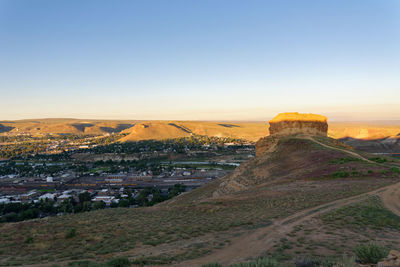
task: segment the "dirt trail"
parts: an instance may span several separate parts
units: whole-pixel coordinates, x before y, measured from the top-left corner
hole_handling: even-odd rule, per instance
[[[261,255],[273,247],[274,243],[292,231],[294,227],[323,213],[345,206],[358,202],[364,198],[370,196],[377,195],[381,196],[384,205],[394,213],[400,216],[400,183],[392,185],[374,190],[360,195],[338,200],[298,212],[285,218],[275,220],[271,225],[258,229],[238,237],[234,238],[229,246],[216,251],[209,255],[196,259],[175,264],[174,266],[200,266],[207,263],[214,262],[218,262],[224,265],[228,265],[233,263],[246,261],[247,258]],[[322,146],[344,152],[367,162],[375,164],[376,163],[354,152],[332,146],[327,145],[312,138],[307,136],[306,138]]]
[[[385,206],[387,208],[397,215],[400,216],[400,183],[397,183],[386,190],[380,195],[383,203]]]
[[[355,157],[363,160],[367,162],[376,164],[376,162],[374,162],[362,156],[355,152],[344,149],[339,148],[325,144],[314,139],[313,137],[309,136],[308,137],[304,137],[322,146],[332,149],[344,152],[349,154]]]
[[[396,203],[400,204],[400,200],[397,194],[397,202],[393,200],[396,199],[391,192],[400,192],[400,183],[381,188],[359,195],[326,203],[322,205],[301,211],[282,219],[275,220],[272,225],[257,229],[247,234],[235,238],[231,241],[231,245],[216,251],[215,252],[204,257],[178,263],[172,266],[200,266],[207,263],[214,262],[218,262],[224,265],[228,265],[234,263],[246,261],[247,257],[256,257],[264,253],[273,247],[275,241],[279,241],[279,239],[292,231],[294,227],[321,214],[359,201],[368,196],[385,194],[391,196],[387,199],[393,201],[391,206],[387,206],[392,210],[392,206],[399,208]],[[400,212],[400,208],[396,211]]]
[[[275,241],[279,241],[279,239],[292,231],[294,227],[321,214],[350,204],[355,203],[368,196],[377,195],[381,196],[384,205],[394,213],[400,216],[400,183],[392,185],[374,190],[360,195],[338,200],[298,212],[285,218],[275,220],[272,225],[257,229],[250,233],[237,237],[232,240],[231,245],[204,257],[176,264],[173,266],[200,266],[207,263],[214,262],[218,262],[224,265],[228,265],[232,263],[244,261],[249,257],[253,257],[261,255],[273,247]],[[376,163],[354,152],[339,148],[327,145],[310,137],[305,137],[322,146],[344,152],[367,162],[376,164]]]
[[[400,217],[400,182],[355,196],[334,201],[301,211],[284,218],[273,220],[271,225],[256,229],[239,236],[232,239],[230,245],[205,256],[191,260],[185,261],[171,265],[176,267],[197,266],[201,266],[206,263],[217,262],[225,266],[234,263],[246,261],[250,257],[256,257],[261,255],[273,247],[275,243],[292,231],[295,227],[323,213],[355,203],[359,202],[369,196],[380,196],[385,206]],[[164,244],[156,247],[142,248],[147,251],[152,250],[155,252],[163,249],[165,253],[170,252],[170,244]],[[114,256],[130,256],[133,251],[125,251],[120,253],[114,253]],[[49,266],[47,264],[28,265],[31,266]],[[67,264],[69,261],[59,262],[59,264]],[[134,252],[138,253],[137,247]]]

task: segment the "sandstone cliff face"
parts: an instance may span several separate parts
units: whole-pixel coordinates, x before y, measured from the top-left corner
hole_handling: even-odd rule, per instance
[[[299,133],[314,135],[320,135],[327,136],[328,126],[327,122],[327,118],[324,116],[313,114],[287,113],[279,114],[269,122],[270,126],[269,130],[271,135],[289,135]]]
[[[289,113],[281,113],[269,121],[270,127],[269,129],[270,135],[260,139],[256,144],[256,156],[259,156],[265,153],[273,151],[274,147],[278,141],[279,137],[288,135],[299,134],[318,135],[327,136],[328,126],[326,117],[321,115],[311,114]]]
[[[281,121],[283,122],[270,123],[270,127],[269,129],[271,135],[289,135],[299,133],[314,135],[322,135],[326,136],[327,134],[328,127],[327,123],[320,122],[304,121]]]
[[[255,147],[256,157],[269,152],[273,152],[274,148],[278,141],[278,138],[271,136],[267,136],[260,139],[256,142]]]

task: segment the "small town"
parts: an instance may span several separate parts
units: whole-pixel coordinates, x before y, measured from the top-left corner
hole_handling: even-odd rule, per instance
[[[121,136],[117,134],[108,134],[101,136],[65,136],[48,135],[40,137],[41,142],[51,142],[52,146],[47,146],[46,151],[34,149],[38,144],[32,141],[38,138],[21,134],[3,137],[3,141],[8,139],[9,143],[4,145],[8,154],[8,159],[3,158],[0,162],[0,220],[5,222],[52,216],[104,208],[150,206],[201,186],[230,173],[242,162],[254,157],[254,144],[237,139],[196,136],[181,139],[158,141],[153,140],[127,143],[115,142]]]

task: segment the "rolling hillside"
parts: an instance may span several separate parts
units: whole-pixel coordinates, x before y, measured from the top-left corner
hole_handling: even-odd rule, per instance
[[[194,121],[149,121],[127,120],[92,120],[70,119],[39,119],[35,120],[0,121],[0,133],[9,133],[13,134],[20,133],[42,134],[53,133],[97,134],[125,132],[124,133],[130,134],[121,141],[133,141],[149,139],[155,139],[159,140],[171,138],[185,137],[191,134],[226,137],[240,138],[252,141],[256,141],[260,138],[268,134],[268,123],[262,122],[216,122]],[[329,124],[328,135],[333,138],[339,139],[348,137],[361,140],[369,140],[391,138],[399,137],[400,131],[400,121],[393,121],[388,123],[378,122],[365,123],[357,122],[333,122]]]
[[[30,134],[34,135],[55,134],[100,135],[112,133],[122,133],[127,134],[119,141],[124,142],[129,142],[153,139],[158,140],[179,138],[194,135],[201,135],[237,138],[243,139],[255,142],[262,137],[269,134],[268,123],[258,122],[212,122],[190,121],[133,121],[95,120],[61,119],[41,119],[37,120],[0,121],[0,135]],[[391,153],[396,155],[400,155],[400,121],[393,121],[391,122],[376,122],[366,123],[354,122],[348,123],[334,122],[329,124],[328,135],[333,138],[338,139],[360,151],[375,153]]]
[[[299,254],[311,256],[316,253],[323,256],[338,256],[344,252],[351,253],[353,243],[381,235],[372,227],[360,232],[352,228],[352,221],[340,222],[340,231],[349,231],[352,242],[345,242],[340,234],[330,235],[328,239],[308,244],[308,240],[317,240],[321,234],[302,231],[316,226],[324,232],[334,232],[324,218],[348,205],[358,205],[359,201],[365,205],[359,209],[367,209],[380,201],[380,194],[400,181],[398,173],[392,168],[400,163],[396,160],[386,165],[373,162],[351,150],[346,149],[330,138],[318,137],[288,136],[279,140],[274,149],[243,164],[232,174],[195,190],[153,207],[145,208],[118,208],[0,225],[1,254],[0,265],[21,264],[66,264],[72,261],[83,260],[102,262],[114,257],[127,256],[133,263],[155,265],[198,266],[211,262],[219,262],[225,265],[246,260],[251,257],[271,255],[283,261],[290,260]],[[381,238],[382,243],[393,246],[400,235],[400,229],[382,225],[388,234]],[[380,203],[379,212],[388,212]],[[293,240],[290,246],[286,243],[287,238]],[[74,235],[67,235],[74,228]],[[299,241],[291,237],[298,235]],[[336,250],[336,246],[341,246],[341,250]],[[393,197],[391,201],[400,202]],[[347,214],[353,209],[346,209]]]
[[[267,124],[261,123],[236,123],[214,122],[204,122],[158,121],[153,122],[142,122],[124,131],[124,133],[129,133],[129,135],[123,138],[122,141],[133,141],[151,139],[156,139],[158,140],[174,138],[185,137],[189,136],[193,134],[198,135],[202,135],[222,137],[228,137],[244,139],[252,141],[257,141],[261,136],[265,136],[268,131]]]
[[[135,121],[118,121],[96,120],[63,119],[38,119],[36,120],[29,120],[7,121],[0,121],[0,133],[19,134],[19,133],[38,134],[60,134],[64,133],[67,134],[95,134],[95,135],[115,132],[116,133],[131,127],[135,124]]]

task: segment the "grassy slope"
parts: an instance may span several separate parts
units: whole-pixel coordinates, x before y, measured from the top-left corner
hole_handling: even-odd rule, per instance
[[[322,256],[340,257],[344,254],[350,255],[354,255],[354,249],[357,245],[367,243],[374,241],[390,249],[400,249],[400,218],[392,213],[383,206],[381,200],[376,196],[366,197],[357,203],[342,207],[323,214],[312,220],[306,221],[302,224],[294,228],[286,237],[281,239],[275,246],[273,250],[266,253],[270,256],[276,256],[283,259],[296,258],[299,254],[303,257],[315,257]]]
[[[300,210],[338,199],[372,190],[395,181],[397,174],[386,174],[385,178],[380,174],[385,167],[357,161],[351,161],[344,163],[331,163],[336,159],[346,157],[345,153],[331,150],[315,144],[311,141],[294,138],[290,138],[281,141],[275,153],[250,161],[239,168],[238,182],[247,181],[247,189],[220,195],[217,199],[209,197],[220,187],[220,183],[232,178],[226,177],[156,207],[131,209],[118,208],[17,223],[4,224],[0,226],[0,263],[6,265],[14,263],[21,264],[81,259],[104,259],[127,250],[126,255],[136,259],[140,258],[149,262],[156,262],[160,260],[164,262],[178,261],[198,257],[221,247],[229,245],[230,239],[237,234],[245,234],[255,228],[268,224],[272,219],[286,216]],[[329,172],[344,169],[374,170],[372,173],[364,172],[362,176],[342,178],[330,178]],[[76,229],[76,236],[67,238],[67,234],[70,229]]]

